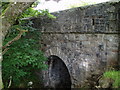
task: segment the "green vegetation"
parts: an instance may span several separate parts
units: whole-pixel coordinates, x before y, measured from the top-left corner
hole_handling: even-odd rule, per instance
[[[15,42],[13,42],[13,44],[8,47],[11,48],[7,51],[3,57],[3,60],[4,58],[2,65],[3,63],[3,79],[5,87],[7,87],[9,83],[9,78],[12,77],[12,85],[17,87],[22,82],[24,82],[26,85],[29,81],[33,81],[34,83],[35,79],[36,75],[35,76],[35,71],[39,69],[45,69],[47,67],[44,63],[44,61],[48,60],[44,57],[43,53],[39,50],[40,46],[38,41],[40,40],[40,32],[39,32],[35,29],[31,27],[25,26],[23,26],[22,29],[25,29],[29,30],[27,34],[25,32],[23,35],[20,40],[19,40]],[[6,37],[5,42],[7,42],[11,40],[20,33],[18,32],[20,31],[15,30],[17,29],[15,28],[19,26],[15,26],[11,28],[12,32]],[[34,38],[33,36],[34,33]]]
[[[56,18],[54,15],[50,14],[48,10],[35,10],[32,8],[28,8],[21,16],[20,18],[32,17],[39,16],[46,16],[53,19],[54,18]]]
[[[8,7],[10,2],[1,2],[1,8],[2,6],[1,10],[2,8],[2,13],[5,12],[5,11]]]
[[[18,18],[19,24],[17,23],[19,25],[14,25],[12,26],[10,31],[7,35],[4,41],[4,45],[10,41],[12,41],[15,37],[19,35],[21,31],[26,31],[28,32],[23,32],[21,38],[19,40],[12,42],[12,44],[6,47],[9,49],[5,54],[4,53],[2,64],[2,71],[4,86],[5,88],[14,87],[21,87],[21,83],[22,84],[23,84],[22,86],[27,87],[28,82],[31,81],[32,81],[35,86],[36,82],[38,84],[40,81],[36,78],[36,74],[34,73],[38,70],[45,69],[47,68],[47,65],[43,63],[48,59],[44,56],[44,55],[42,51],[40,51],[40,47],[41,47],[39,42],[40,40],[41,32],[36,29],[32,27],[32,22],[30,21],[22,21],[21,18],[33,17],[40,16],[46,16],[50,18],[55,18],[55,16],[51,15],[48,11],[48,10],[43,11],[43,9],[41,12],[33,9],[30,7],[19,17]]]
[[[107,71],[104,73],[104,77],[113,79],[114,81],[113,86],[111,87],[116,88],[120,88],[120,71]]]

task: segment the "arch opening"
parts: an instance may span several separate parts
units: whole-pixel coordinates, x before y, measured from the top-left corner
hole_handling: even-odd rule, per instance
[[[49,79],[48,82],[49,82],[49,86],[47,87],[54,88],[71,88],[71,80],[69,72],[67,67],[63,61],[57,56],[53,55],[52,55],[48,57],[48,64],[49,68],[48,71],[49,76],[48,74]]]

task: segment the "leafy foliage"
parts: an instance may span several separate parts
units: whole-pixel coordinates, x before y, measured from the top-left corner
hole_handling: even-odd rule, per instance
[[[32,17],[39,16],[46,16],[50,18],[56,18],[54,15],[50,14],[48,10],[47,9],[45,10],[34,10],[34,9],[30,7],[31,8],[29,8],[22,14],[20,18]]]
[[[9,80],[10,76],[12,76],[12,80],[13,86],[18,86],[21,82],[25,81],[23,82],[28,82],[28,80],[35,80],[35,74],[34,76],[35,70],[40,69],[45,69],[47,67],[44,63],[47,59],[45,58],[43,54],[39,49],[40,46],[38,41],[40,40],[40,35],[36,33],[41,33],[37,31],[35,31],[37,30],[33,28],[33,29],[29,26],[22,26],[23,29],[27,28],[29,30],[28,34],[24,34],[21,39],[13,43],[9,48],[10,48],[3,57],[4,59],[2,65],[3,63],[3,79],[6,87],[7,85],[8,87]],[[7,42],[14,38],[14,37],[20,32],[16,30],[16,27],[21,27],[19,26],[15,26],[11,29],[12,31],[7,37],[5,40],[5,42]],[[34,38],[33,36],[34,33]]]
[[[1,6],[0,7],[2,8],[2,12],[4,12],[4,11],[8,6],[10,2],[1,2]]]
[[[47,67],[44,63],[47,59],[41,51],[39,50],[40,46],[39,42],[40,38],[40,32],[36,29],[32,27],[32,22],[30,21],[25,24],[27,22],[19,20],[19,25],[14,25],[11,29],[4,42],[4,44],[11,40],[19,34],[19,31],[15,29],[17,28],[27,30],[28,30],[28,33],[24,33],[20,40],[19,40],[15,42],[11,45],[8,47],[10,48],[5,54],[3,57],[3,59],[4,59],[2,63],[3,73],[3,80],[6,88],[8,86],[10,79],[11,76],[12,78],[12,86],[16,86],[17,87],[23,82],[27,84],[29,81],[33,81],[33,83],[36,79],[35,75],[34,75],[36,70],[42,69],[46,69]],[[45,15],[49,16],[51,19],[52,15],[47,12],[49,11],[45,11],[39,12],[36,10],[31,9],[33,8],[28,8],[19,18],[19,19],[22,18],[36,16],[43,15],[41,16]]]
[[[28,80],[33,79],[35,75],[33,75],[35,70],[37,69],[41,69],[46,68],[46,64],[45,66],[44,62],[46,59],[43,54],[39,49],[40,46],[38,41],[40,40],[39,36],[38,31],[35,31],[37,30],[33,28],[28,26],[24,26],[24,28],[22,25],[22,29],[28,29],[29,31],[27,35],[25,34],[23,35],[21,39],[15,42],[9,47],[11,49],[4,55],[3,59],[4,58],[2,65],[3,63],[3,80],[5,81],[6,85],[7,86],[9,79],[10,76],[12,76],[13,83],[15,86],[19,85],[21,81],[25,81]],[[5,40],[5,42],[7,42],[14,38],[19,32],[20,31],[16,31],[16,27],[21,27],[19,26],[14,26],[12,29],[12,31],[7,37]],[[34,38],[33,36],[34,33]]]
[[[107,71],[104,73],[104,77],[113,79],[114,81],[113,86],[111,87],[116,88],[120,88],[120,71]]]
[[[40,32],[36,29],[32,27],[32,24],[34,24],[30,21],[26,22],[26,21],[21,20],[21,18],[33,17],[38,16],[46,16],[50,18],[56,18],[56,17],[52,15],[47,11],[49,10],[41,11],[35,10],[31,7],[30,7],[19,17],[18,18],[19,24],[12,27],[10,31],[6,37],[4,41],[4,45],[8,42],[12,40],[14,38],[19,34],[19,31],[15,29],[18,28],[22,30],[28,30],[28,32],[23,34],[20,40],[14,42],[7,48],[11,48],[4,54],[3,58],[4,60],[2,62],[2,68],[4,85],[7,89],[9,82],[10,84],[10,77],[12,77],[12,87],[19,87],[21,83],[24,83],[26,86],[29,81],[35,82],[37,81],[35,73],[35,71],[42,69],[46,69],[47,67],[47,65],[43,63],[48,59],[44,56],[44,55],[42,51],[39,50],[40,46],[41,47],[39,43],[40,39]],[[8,6],[8,3],[7,4]]]

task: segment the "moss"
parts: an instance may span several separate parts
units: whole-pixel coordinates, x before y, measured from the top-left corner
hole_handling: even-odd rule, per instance
[[[112,87],[115,88],[120,88],[120,71],[108,71],[104,73],[104,77],[110,78],[114,80],[114,82]]]

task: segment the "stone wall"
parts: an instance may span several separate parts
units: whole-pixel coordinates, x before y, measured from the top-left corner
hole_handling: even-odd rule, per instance
[[[39,28],[42,32],[65,33],[74,33],[72,32],[81,33],[113,33],[117,33],[119,32],[118,28],[119,16],[119,3],[105,3],[103,4],[99,4],[91,6],[81,7],[68,10],[62,11],[56,13],[52,13],[58,18],[52,20],[48,19],[41,18],[41,17],[36,19],[36,21],[34,18],[35,26],[35,27]]]
[[[116,61],[119,59],[118,56],[119,52],[118,47],[120,50],[119,46],[120,40],[119,42],[120,27],[120,23],[119,25],[120,19],[120,2],[114,3],[107,3],[109,2],[105,3],[94,5],[84,7],[80,7],[58,12],[52,14],[58,18],[54,19],[42,18],[40,17],[31,19],[34,23],[33,27],[37,28],[38,29],[43,33],[42,35],[42,39],[40,42],[42,45],[41,51],[42,50],[44,51],[46,56],[48,57],[51,55],[55,55],[62,59],[63,61],[66,65],[69,71],[71,78],[72,83],[72,87],[79,87],[83,84],[85,79],[92,73],[90,72],[95,72],[99,70],[103,70],[109,63],[111,60]],[[51,77],[47,77],[45,78],[49,78]]]

